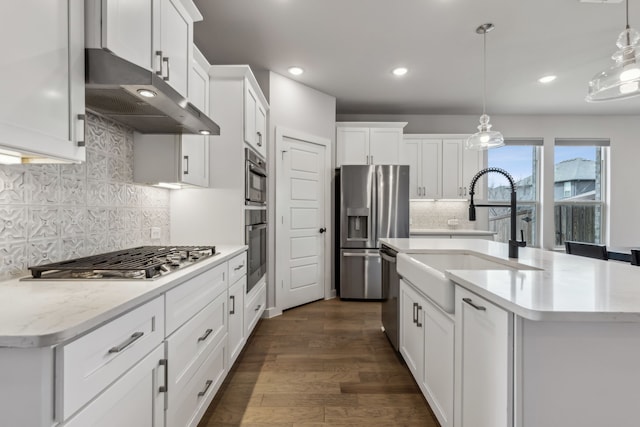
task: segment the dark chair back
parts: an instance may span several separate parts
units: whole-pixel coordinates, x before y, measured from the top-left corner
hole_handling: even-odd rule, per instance
[[[608,260],[608,253],[605,245],[589,243],[570,241],[565,241],[566,253],[581,256],[605,260]]]

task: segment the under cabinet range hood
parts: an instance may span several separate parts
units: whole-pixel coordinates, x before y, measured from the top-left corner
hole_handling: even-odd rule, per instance
[[[141,133],[162,134],[193,134],[220,135],[220,127],[205,114],[189,102],[157,74],[121,58],[104,49],[85,49],[85,101],[87,109],[129,126]]]

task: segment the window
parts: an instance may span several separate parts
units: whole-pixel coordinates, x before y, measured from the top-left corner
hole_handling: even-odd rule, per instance
[[[566,240],[594,243],[601,243],[605,241],[604,231],[605,193],[604,195],[605,159],[609,144],[609,140],[588,140],[556,139],[555,143],[554,190],[554,208],[555,242],[556,247],[563,247]]]
[[[516,184],[517,208],[517,220],[518,240],[521,229],[529,246],[538,246],[539,175],[539,160],[542,140],[505,140],[505,146],[495,149],[488,150],[487,155],[488,166],[502,168],[511,174]],[[510,239],[510,212],[508,207],[490,207],[489,212],[489,230],[497,232],[495,241],[506,242]],[[511,189],[507,179],[499,174],[491,173],[487,175],[488,201],[492,203],[503,203],[507,205],[510,201]]]

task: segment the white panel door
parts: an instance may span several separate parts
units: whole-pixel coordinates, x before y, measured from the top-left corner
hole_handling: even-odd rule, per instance
[[[110,0],[102,2],[102,47],[131,62],[149,70],[154,70],[153,57],[152,23],[153,15],[153,8],[157,6],[155,0]]]
[[[409,173],[410,199],[415,199],[421,197],[422,187],[421,173],[420,156],[420,140],[410,139],[405,139],[402,146],[400,163],[410,166]]]
[[[369,134],[369,154],[370,156],[369,163],[378,165],[383,164],[399,164],[399,154],[400,144],[402,137],[402,129],[384,128],[371,128]]]
[[[421,197],[426,198],[440,198],[441,194],[442,184],[441,180],[442,174],[441,170],[442,164],[442,145],[441,140],[422,140],[421,147],[420,160],[422,182],[421,183]]]
[[[182,137],[182,157],[181,178],[182,182],[204,187],[209,186],[209,137],[201,135],[190,135],[184,134]],[[208,100],[209,78],[207,70],[203,69],[197,62],[193,61],[192,65],[191,76],[189,87],[189,101],[202,111],[206,113]]]
[[[326,146],[306,141],[289,138],[284,136],[280,148],[277,171],[280,175],[277,179],[278,204],[277,209],[280,223],[277,250],[278,265],[281,270],[278,276],[282,293],[282,310],[320,299],[324,297],[324,276],[325,264],[324,249],[326,233],[320,231],[326,227],[325,208],[325,194],[327,190],[325,182]]]
[[[463,140],[448,140],[444,139],[442,143],[442,198],[461,198],[463,195],[462,182],[462,172]]]
[[[467,197],[470,189],[470,183],[475,174],[485,167],[484,162],[486,151],[463,149],[462,183],[463,191],[463,197]],[[475,188],[475,194],[474,196],[476,200],[483,200],[485,196],[484,188],[486,188],[486,175],[481,177]]]

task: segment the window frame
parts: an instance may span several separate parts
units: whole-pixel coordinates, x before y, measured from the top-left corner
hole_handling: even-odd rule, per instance
[[[607,193],[609,172],[608,164],[610,153],[610,144],[609,140],[593,139],[566,139],[556,138],[554,142],[554,162],[553,167],[555,183],[555,168],[556,164],[555,157],[555,148],[560,147],[577,146],[599,148],[600,150],[600,200],[555,200],[555,194],[552,195],[553,203],[553,225],[554,242],[553,244],[554,250],[565,250],[564,239],[562,244],[557,245],[557,228],[555,215],[556,207],[563,205],[568,206],[600,206],[600,235],[599,244],[603,244],[607,242],[608,236],[607,232],[608,226],[608,191]]]

